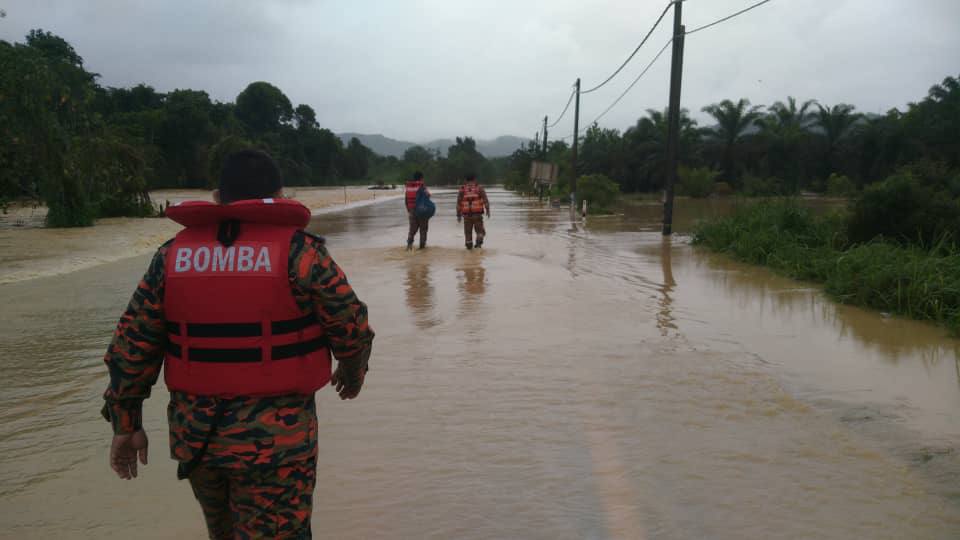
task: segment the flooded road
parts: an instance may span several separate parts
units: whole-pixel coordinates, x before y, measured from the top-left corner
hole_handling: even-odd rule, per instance
[[[438,195],[438,215],[431,221],[428,250],[405,252],[406,218],[398,201],[316,217],[311,228],[324,236],[369,310],[377,335],[368,381],[358,401],[343,403],[327,388],[319,393],[320,459],[314,518],[315,537],[413,539],[957,538],[960,534],[960,460],[954,450],[960,442],[958,344],[934,327],[830,303],[815,288],[690,247],[681,236],[665,244],[659,233],[659,206],[634,206],[623,216],[591,219],[572,229],[563,211],[493,190],[486,248],[468,253],[453,214],[453,194]],[[145,422],[152,440],[151,463],[133,483],[114,479],[106,463],[109,426],[97,416],[107,378],[101,359],[112,329],[149,258],[140,257],[64,275],[0,285],[0,346],[5,370],[0,401],[0,538],[203,538],[201,514],[187,483],[176,482],[174,463],[167,458],[163,383],[146,405]],[[677,230],[683,231],[695,217],[726,210],[713,203],[679,202]]]

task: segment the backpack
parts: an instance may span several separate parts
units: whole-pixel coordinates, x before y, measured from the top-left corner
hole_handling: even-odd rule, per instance
[[[415,217],[429,219],[435,214],[436,208],[435,204],[433,203],[428,194],[425,186],[421,186],[417,192],[414,209]]]

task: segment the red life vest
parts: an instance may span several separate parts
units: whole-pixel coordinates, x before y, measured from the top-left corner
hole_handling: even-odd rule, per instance
[[[303,315],[293,296],[288,275],[288,261],[291,237],[308,223],[311,211],[296,201],[280,199],[242,200],[226,205],[195,201],[182,203],[168,209],[167,216],[186,227],[175,238],[166,256],[164,311],[169,341],[165,357],[165,380],[169,389],[196,395],[223,397],[300,394],[311,395],[331,380],[331,359],[322,328],[314,314]],[[218,225],[225,220],[240,221],[239,237],[233,245],[226,247],[217,241]]]
[[[482,195],[482,189],[477,183],[468,183],[460,187],[460,197],[459,213],[462,215],[467,215],[484,214],[485,207]]]
[[[412,211],[414,209],[416,202],[416,195],[419,190],[425,183],[421,180],[412,180],[405,183],[405,200],[408,211]]]

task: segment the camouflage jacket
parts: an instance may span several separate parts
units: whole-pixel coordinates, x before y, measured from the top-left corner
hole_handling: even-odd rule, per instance
[[[203,457],[203,463],[216,467],[237,468],[259,465],[275,466],[316,455],[317,419],[313,396],[287,396],[225,400],[172,392],[168,408],[171,454],[177,461],[188,462],[199,452],[211,432],[209,445]],[[172,240],[159,248],[119,322],[105,357],[110,376],[110,383],[104,395],[106,401],[101,414],[112,422],[114,434],[130,433],[142,428],[142,405],[159,377],[167,340],[163,308],[165,259]],[[358,299],[343,273],[328,253],[322,238],[300,231],[293,236],[289,254],[289,277],[294,298],[304,315],[315,313],[324,328],[331,350],[342,370],[355,373],[366,368],[375,334],[368,324],[366,306]],[[222,402],[221,418],[212,432],[218,402]]]

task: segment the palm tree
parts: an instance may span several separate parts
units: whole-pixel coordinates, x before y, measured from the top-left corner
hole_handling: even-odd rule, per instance
[[[794,97],[789,96],[786,102],[779,101],[770,106],[767,114],[757,121],[762,133],[769,142],[769,149],[767,155],[770,173],[777,175],[783,174],[791,183],[791,187],[794,192],[798,190],[801,173],[797,155],[801,142],[808,134],[807,130],[813,118],[813,113],[809,110],[816,104],[816,100],[807,100],[798,106],[797,101]]]
[[[765,131],[784,137],[796,136],[803,133],[811,122],[813,115],[810,111],[811,107],[817,104],[815,100],[808,100],[798,107],[796,98],[789,96],[786,103],[779,101],[769,107],[769,113],[758,121],[758,125]]]
[[[717,124],[711,131],[715,137],[721,141],[724,147],[723,162],[723,177],[727,180],[732,180],[735,174],[734,163],[736,145],[749,127],[756,123],[761,116],[762,106],[751,106],[749,100],[741,98],[736,104],[729,100],[724,100],[718,104],[706,106],[702,110],[714,118]]]
[[[668,129],[668,109],[661,110],[647,109],[647,116],[638,119],[634,126],[626,130],[623,137],[629,152],[628,159],[632,178],[630,185],[632,190],[648,191],[658,189],[664,185],[664,168],[666,164],[666,145]],[[680,153],[682,160],[696,144],[700,135],[696,121],[690,118],[688,109],[680,109]]]
[[[825,158],[826,172],[827,176],[833,172],[833,163],[836,149],[840,141],[848,132],[853,125],[859,121],[862,115],[854,112],[855,107],[848,104],[839,104],[832,107],[817,104],[818,110],[815,117],[815,123],[820,129],[826,140],[827,146]]]

